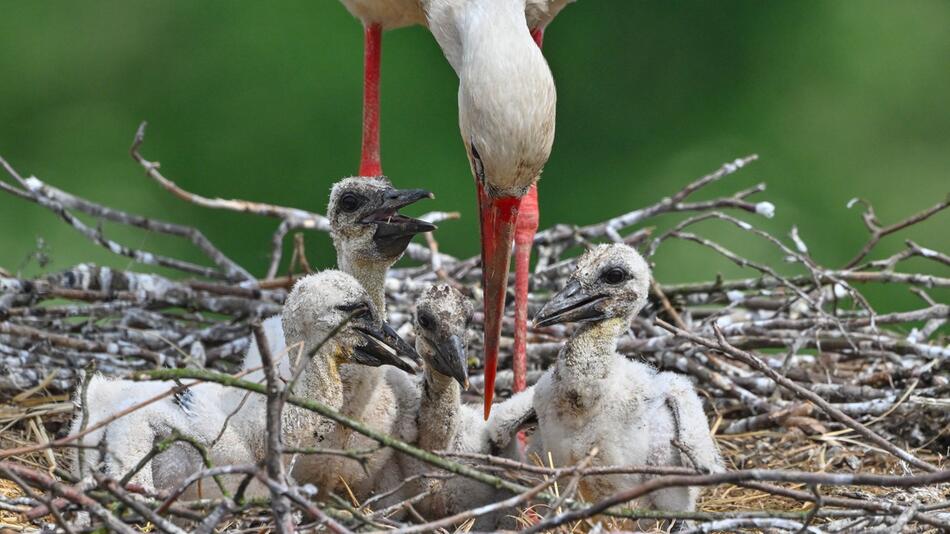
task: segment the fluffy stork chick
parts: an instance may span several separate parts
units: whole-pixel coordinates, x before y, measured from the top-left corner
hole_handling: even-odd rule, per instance
[[[350,177],[335,183],[331,190],[327,213],[331,228],[331,237],[337,253],[337,268],[354,276],[369,293],[380,313],[385,311],[384,287],[386,274],[391,266],[401,258],[413,236],[435,230],[436,226],[430,223],[402,215],[397,211],[420,200],[435,198],[431,192],[421,189],[395,189],[385,177]]]
[[[384,284],[387,271],[403,254],[414,235],[435,230],[436,226],[428,222],[404,216],[397,211],[424,198],[433,198],[432,192],[420,189],[396,190],[385,177],[360,178],[350,177],[338,182],[332,187],[327,212],[331,229],[331,235],[337,254],[338,269],[354,277],[367,290],[376,309],[385,319],[385,305]],[[279,315],[265,320],[263,325],[273,354],[281,354],[286,348]],[[245,368],[260,366],[260,359],[254,339],[245,360]],[[254,378],[263,378],[263,373],[256,373]],[[283,372],[289,372],[285,359]]]
[[[446,285],[428,287],[417,300],[414,318],[415,345],[425,365],[422,378],[419,384],[419,408],[414,418],[419,432],[417,443],[421,448],[432,451],[468,448],[476,443],[462,444],[464,438],[472,438],[477,443],[481,433],[474,430],[484,426],[484,420],[465,421],[468,411],[461,403],[461,388],[468,388],[468,376],[466,346],[466,334],[474,312],[471,302],[456,290]]]
[[[684,466],[713,471],[721,469],[721,459],[711,435],[701,402],[690,382],[683,376],[667,372],[659,372],[645,364],[629,360],[616,351],[617,339],[628,331],[631,321],[646,303],[651,274],[648,265],[635,250],[625,245],[600,245],[583,256],[566,286],[544,306],[535,319],[537,327],[572,322],[581,323],[572,337],[561,350],[555,364],[539,381],[535,388],[534,405],[537,412],[541,441],[558,466],[566,466],[580,462],[595,446],[600,451],[593,463],[597,465],[647,464],[657,466]],[[683,487],[658,491],[643,499],[637,506],[669,510],[692,511],[699,489]],[[580,492],[585,499],[596,501],[641,482],[641,475],[609,475],[585,479]]]
[[[387,270],[402,256],[414,234],[435,230],[435,225],[399,214],[398,210],[419,200],[433,197],[430,192],[421,189],[397,190],[383,177],[365,178],[346,178],[332,187],[327,213],[339,268],[357,279],[367,291],[380,314],[385,317],[384,284]],[[348,416],[361,421],[378,431],[393,434],[399,413],[402,393],[410,384],[404,373],[358,366],[344,365],[341,370],[345,401],[342,411]],[[363,466],[351,460],[321,456],[302,457],[295,466],[294,475],[301,482],[313,482],[327,472],[333,471],[336,477],[321,487],[327,492],[331,492],[340,479],[344,480],[359,498],[363,498],[371,492],[377,476],[392,459],[393,450],[381,449],[369,457]],[[341,428],[330,444],[324,442],[314,445],[352,449],[370,449],[376,447],[376,442],[361,434]]]
[[[290,347],[300,346],[300,354],[313,356],[302,368],[294,393],[339,409],[343,403],[343,390],[338,369],[343,362],[372,366],[389,364],[411,372],[400,356],[416,357],[415,351],[383,323],[366,291],[350,275],[337,271],[325,271],[300,279],[288,296],[281,318],[284,337]],[[262,396],[205,382],[135,411],[84,437],[81,444],[94,446],[105,440],[107,454],[101,458],[97,449],[87,449],[79,475],[96,468],[117,479],[123,478],[159,442],[176,432],[189,437],[207,449],[214,465],[259,463],[265,455],[264,433],[266,399]],[[98,375],[90,379],[86,400],[90,426],[130,406],[180,385],[173,381],[139,382],[109,379]],[[200,458],[190,445],[177,444],[158,455],[130,480],[149,490],[173,488],[202,467]],[[333,423],[311,412],[288,405],[283,422],[284,443],[293,444],[308,435],[330,433]],[[321,346],[321,342],[349,317],[349,321],[337,334]],[[72,433],[79,432],[83,416],[78,415],[72,425]]]
[[[490,415],[512,245],[522,202],[538,179],[550,155],[554,137],[556,97],[554,81],[547,63],[531,35],[525,16],[526,0],[420,0],[425,11],[430,29],[459,78],[458,106],[460,130],[476,183],[480,216],[485,322],[485,369],[486,379],[484,414],[486,420]]]
[[[468,388],[467,356],[465,339],[473,314],[472,302],[454,288],[443,284],[427,288],[418,299],[414,318],[415,346],[425,365],[419,388],[420,405],[416,418],[419,446],[432,451],[447,450],[498,454],[508,446],[519,429],[533,420],[535,416],[528,392],[499,403],[489,420],[485,421],[477,407],[461,403],[461,390]]]
[[[480,407],[461,404],[461,390],[468,387],[466,336],[473,314],[472,302],[447,284],[428,287],[418,298],[414,317],[415,347],[425,365],[422,377],[418,380],[411,400],[403,404],[399,435],[417,435],[416,445],[425,450],[504,454],[513,457],[517,431],[535,418],[531,400],[531,391],[523,392],[497,406],[487,422],[483,419]],[[417,510],[427,518],[443,517],[503,498],[497,490],[462,477],[447,479],[426,479],[412,488],[411,496],[428,489],[431,496],[417,504]],[[399,477],[389,477],[388,482],[431,471],[431,466],[399,455]],[[488,523],[479,522],[478,528],[495,528],[494,518],[487,518]],[[377,489],[381,491],[389,489],[381,485]]]

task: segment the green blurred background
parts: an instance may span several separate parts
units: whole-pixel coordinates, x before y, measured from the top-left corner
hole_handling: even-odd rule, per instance
[[[820,263],[842,266],[867,239],[858,211],[844,206],[855,195],[871,200],[884,224],[936,203],[950,191],[950,8],[947,0],[816,2],[582,0],[566,9],[548,30],[545,49],[559,88],[557,140],[541,186],[541,227],[560,222],[588,224],[651,202],[737,157],[757,152],[762,160],[700,196],[735,191],[765,180],[770,188],[757,198],[775,203],[776,218],[740,215],[784,237],[795,224]],[[126,152],[139,121],[150,121],[144,156],[162,162],[162,172],[185,188],[204,195],[251,199],[323,211],[330,184],[357,169],[360,132],[362,37],[359,25],[336,1],[193,1],[98,0],[87,2],[3,2],[0,6],[0,154],[23,173],[105,204],[198,227],[237,261],[263,275],[274,221],[198,208],[177,200],[146,179]],[[443,251],[466,257],[478,252],[473,185],[457,129],[456,79],[428,31],[418,26],[386,33],[383,60],[382,143],[385,170],[397,185],[430,188],[439,198],[414,208],[414,214],[435,209],[461,211],[463,220],[444,223],[437,234]],[[0,267],[32,275],[41,269],[32,253],[41,236],[53,270],[87,260],[129,268],[129,262],[93,245],[41,207],[0,195]],[[749,274],[695,245],[675,242],[657,257],[658,279],[673,282]],[[718,221],[696,229],[755,259],[776,260],[780,257],[767,245]],[[107,226],[108,235],[130,245],[199,260],[190,244]],[[946,212],[906,234],[923,245],[948,251],[950,218]],[[324,235],[307,235],[310,261],[322,266],[333,264],[332,248]],[[912,297],[903,291],[875,293],[878,304],[889,309]],[[900,249],[902,237],[886,239],[875,256]],[[917,259],[906,268],[933,268]],[[682,217],[661,219],[661,228]]]

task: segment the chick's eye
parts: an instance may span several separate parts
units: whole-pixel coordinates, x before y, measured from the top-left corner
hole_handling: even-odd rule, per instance
[[[339,203],[341,211],[348,212],[352,212],[358,209],[362,202],[361,198],[357,195],[352,193],[345,193],[341,198]]]
[[[424,313],[419,315],[418,319],[419,325],[423,328],[428,329],[432,328],[434,322],[429,314]]]
[[[612,268],[607,270],[602,274],[601,278],[607,283],[613,285],[619,284],[623,282],[627,277],[627,273],[623,269],[619,268]]]
[[[352,319],[364,319],[371,320],[373,317],[372,306],[367,302],[361,302],[357,303],[340,305],[335,308],[338,310],[345,313],[352,314]]]

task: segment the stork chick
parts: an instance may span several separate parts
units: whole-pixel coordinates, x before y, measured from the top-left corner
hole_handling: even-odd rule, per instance
[[[418,298],[414,318],[415,346],[425,365],[423,375],[417,382],[412,400],[402,405],[403,421],[399,426],[400,434],[418,434],[417,445],[424,450],[501,454],[515,458],[515,434],[528,422],[534,420],[530,390],[498,404],[487,422],[478,407],[461,403],[461,390],[468,387],[466,336],[473,314],[473,304],[458,291],[447,285],[429,286]],[[504,498],[498,490],[463,477],[453,477],[445,480],[428,478],[413,487],[412,496],[428,489],[430,496],[417,504],[418,512],[429,518],[443,517]],[[431,471],[431,466],[399,455],[401,476],[388,478],[402,479]],[[475,524],[478,529],[496,528],[497,515],[483,518]],[[383,491],[390,488],[379,486],[378,490]]]
[[[535,388],[534,405],[537,412],[541,440],[557,465],[566,466],[580,462],[595,447],[600,450],[594,465],[626,465],[683,466],[712,471],[721,470],[721,459],[711,435],[701,402],[689,380],[674,373],[657,371],[644,363],[629,360],[616,350],[618,338],[628,331],[632,320],[646,303],[651,274],[648,265],[635,250],[625,245],[599,245],[582,257],[565,287],[544,306],[535,319],[536,327],[572,322],[580,323],[572,337],[561,350],[555,365],[542,376]],[[646,497],[636,506],[666,510],[693,511],[699,488],[684,487],[661,490]],[[642,475],[622,474],[587,478],[580,486],[581,495],[588,500],[596,501],[643,481]]]
[[[433,197],[430,192],[420,189],[400,190],[394,188],[384,177],[366,178],[345,178],[333,186],[327,210],[338,267],[358,280],[367,291],[380,315],[385,317],[385,280],[388,269],[402,256],[414,234],[435,230],[435,225],[401,215],[398,210],[419,200]],[[341,369],[345,401],[343,407],[344,414],[362,422],[377,431],[389,434],[394,434],[403,394],[411,385],[404,373],[345,364]],[[361,500],[369,495],[380,473],[392,459],[393,451],[385,447],[370,455],[363,465],[348,459],[322,456],[308,456],[300,458],[292,472],[300,482],[315,482],[329,472],[336,474],[332,480],[324,480],[323,491],[332,491],[341,478]],[[329,442],[310,444],[325,447],[351,449],[370,449],[376,447],[376,442],[361,434],[342,429]],[[414,441],[415,435],[406,437]]]
[[[337,182],[331,190],[327,211],[339,269],[354,276],[369,293],[380,313],[385,311],[384,288],[385,278],[389,268],[401,258],[413,236],[435,230],[436,226],[428,222],[401,215],[398,210],[424,199],[435,198],[432,193],[423,189],[395,189],[385,177],[366,178],[360,177],[350,177]]]
[[[412,372],[399,356],[416,357],[414,350],[383,323],[366,291],[350,275],[337,271],[325,271],[300,279],[288,296],[281,318],[283,333],[289,347],[298,348],[303,356],[315,352],[300,374],[294,393],[337,409],[343,405],[343,388],[337,369],[344,363],[377,366],[387,364]],[[264,434],[266,398],[210,383],[202,383],[135,411],[84,437],[82,443],[91,447],[105,440],[107,453],[101,458],[94,448],[86,451],[81,472],[101,468],[111,477],[122,478],[159,442],[176,432],[187,436],[207,449],[214,465],[251,464],[262,461],[265,453]],[[130,406],[180,385],[173,381],[137,382],[110,379],[97,375],[90,378],[86,398],[90,426]],[[157,456],[130,480],[148,490],[173,488],[202,467],[201,459],[190,445],[177,444]],[[289,405],[285,413],[283,429],[285,443],[294,444],[307,435],[329,433],[335,425],[317,414]],[[71,432],[78,432],[82,424],[82,416],[76,416]],[[332,338],[319,345],[336,328],[345,322],[345,326]]]

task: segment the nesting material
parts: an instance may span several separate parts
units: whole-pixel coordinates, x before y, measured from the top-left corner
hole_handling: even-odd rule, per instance
[[[722,277],[715,272],[689,283],[666,283],[662,261],[654,262],[649,302],[617,346],[622,355],[689,377],[700,394],[727,471],[713,474],[630,466],[621,469],[650,473],[647,482],[597,504],[577,501],[579,482],[603,468],[583,458],[576,466],[552,466],[545,457],[522,462],[477,454],[425,453],[325,411],[320,414],[431,466],[434,477],[447,470],[506,489],[507,502],[418,526],[412,507],[418,495],[382,507],[383,497],[354,502],[340,483],[338,496],[325,496],[292,482],[277,488],[292,510],[278,514],[267,497],[239,507],[227,497],[186,503],[97,476],[77,487],[70,477],[70,441],[65,439],[84,371],[136,378],[226,380],[248,347],[252,324],[279,312],[292,282],[308,270],[304,237],[296,239],[291,261],[284,261],[282,242],[291,230],[329,231],[329,222],[322,215],[293,208],[202,197],[181,189],[140,153],[144,130],[138,131],[132,153],[148,177],[185,202],[278,219],[271,244],[270,276],[260,279],[229,257],[196,229],[111,209],[22,174],[0,159],[6,173],[0,190],[53,212],[90,242],[139,263],[137,272],[85,264],[26,280],[4,266],[0,279],[0,530],[29,530],[82,517],[114,531],[196,529],[204,522],[205,531],[273,526],[275,516],[302,528],[320,523],[337,532],[352,530],[470,528],[479,514],[505,511],[529,530],[588,531],[624,526],[648,513],[621,508],[626,498],[650,485],[705,484],[695,512],[651,514],[686,524],[685,531],[754,530],[845,532],[950,529],[947,457],[950,446],[950,349],[947,342],[949,256],[934,243],[899,242],[909,227],[946,223],[947,199],[895,221],[880,221],[869,203],[854,203],[869,233],[846,265],[826,266],[810,252],[809,237],[782,219],[783,207],[764,198],[765,184],[744,188],[726,180],[754,162],[755,156],[735,160],[647,205],[588,226],[557,224],[538,233],[528,315],[533,316],[574,270],[577,253],[597,242],[623,242],[638,248],[649,263],[673,242],[698,262],[725,260],[743,268],[737,275]],[[413,304],[432,283],[448,283],[477,301],[481,298],[479,261],[439,253],[436,233],[408,249],[406,266],[391,270],[385,284],[389,322],[402,334],[410,335]],[[75,215],[189,239],[207,260],[182,260],[115,241],[108,230],[78,219]],[[575,327],[560,325],[528,331],[529,383],[548,368]],[[475,401],[481,385],[481,314],[475,314],[468,344],[471,388],[463,400]],[[881,309],[880,291],[913,293],[913,304],[901,309]],[[509,365],[512,323],[503,324],[501,367]],[[510,373],[500,372],[498,397],[509,397]],[[369,452],[323,451],[359,463]],[[729,232],[729,247],[710,237],[712,227]],[[425,217],[435,223],[454,215],[438,212]],[[304,410],[324,408],[290,397]],[[893,254],[880,253],[886,241]]]

